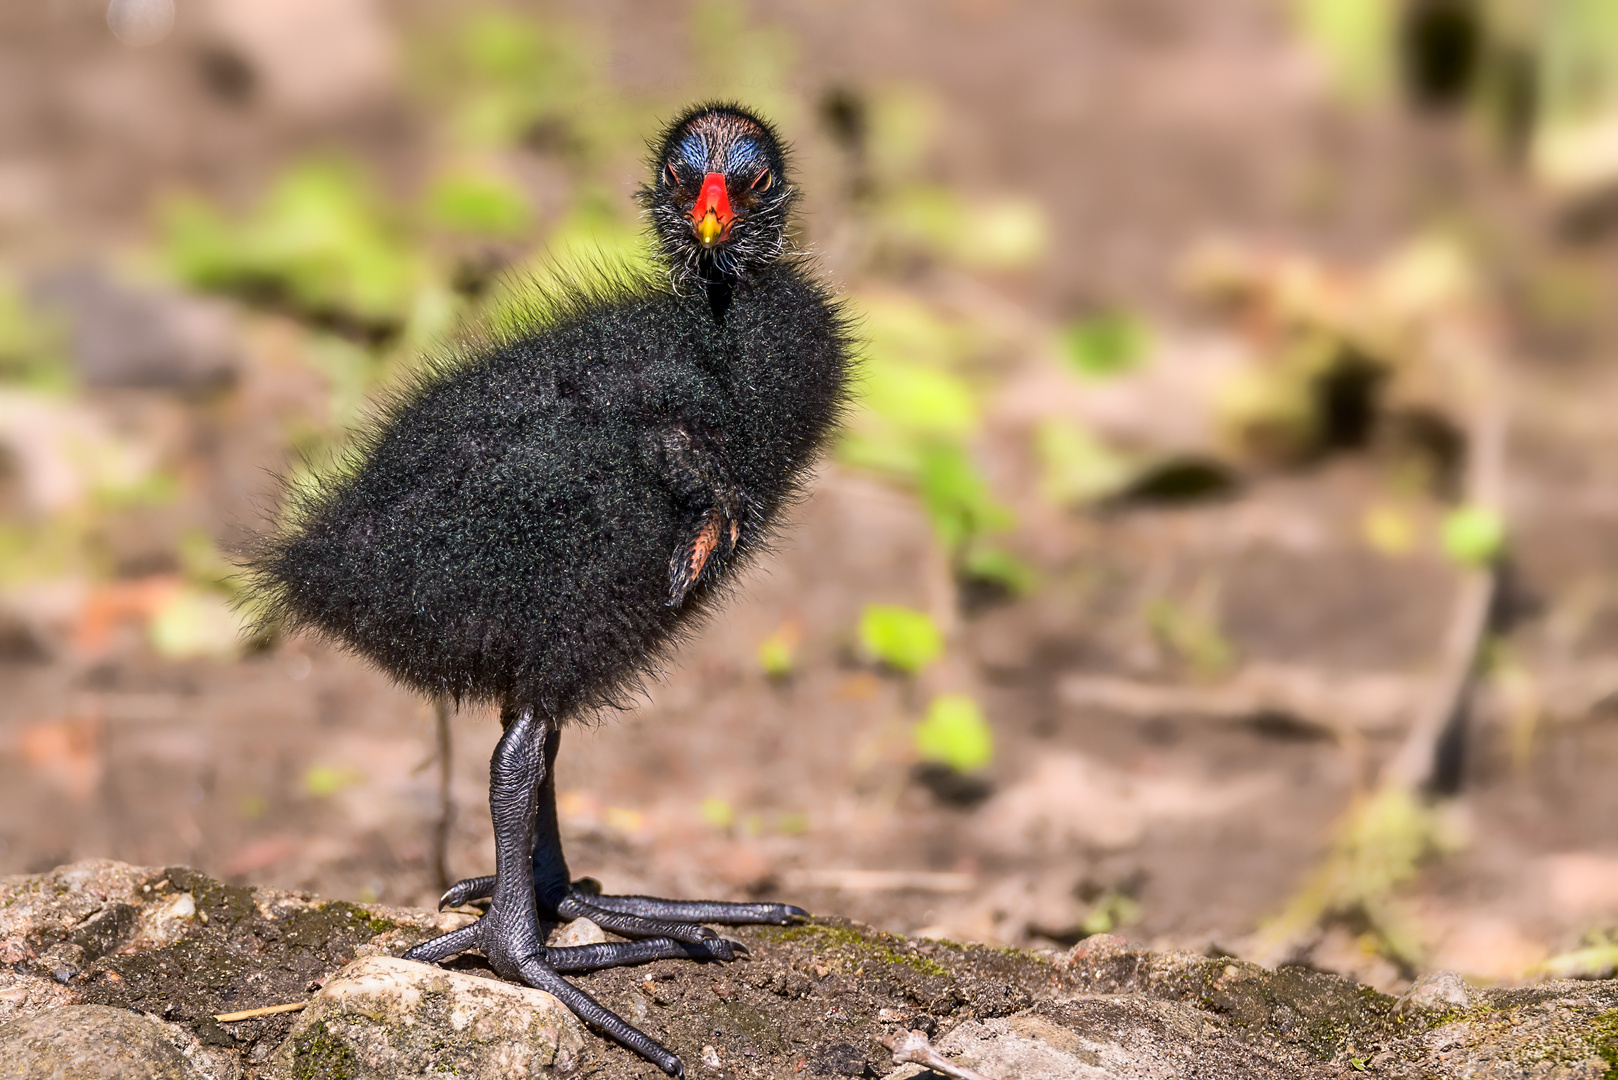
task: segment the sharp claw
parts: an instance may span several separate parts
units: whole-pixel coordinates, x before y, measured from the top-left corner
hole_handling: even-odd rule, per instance
[[[727,939],[733,953],[735,957],[744,959],[750,957],[750,950],[741,942]]]

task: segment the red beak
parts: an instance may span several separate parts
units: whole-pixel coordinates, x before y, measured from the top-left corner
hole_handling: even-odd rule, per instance
[[[693,228],[704,247],[710,247],[726,238],[735,216],[729,200],[724,174],[710,172],[705,175],[697,200],[691,211]]]

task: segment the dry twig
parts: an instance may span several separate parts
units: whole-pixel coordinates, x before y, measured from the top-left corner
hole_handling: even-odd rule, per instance
[[[230,1013],[213,1015],[212,1019],[218,1022],[234,1022],[269,1015],[300,1011],[307,1006],[308,1002],[293,1002],[278,1005],[261,1007]]]
[[[910,1063],[918,1064],[944,1075],[963,1080],[994,1080],[983,1074],[948,1059],[931,1046],[926,1034],[918,1029],[890,1034],[881,1039],[882,1044],[891,1050],[895,1065]]]

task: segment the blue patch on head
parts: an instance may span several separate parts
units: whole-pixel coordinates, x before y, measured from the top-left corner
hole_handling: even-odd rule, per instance
[[[708,155],[706,141],[700,134],[693,132],[684,136],[678,144],[677,151],[683,160],[698,171],[706,171]]]
[[[737,140],[729,147],[725,164],[727,173],[741,171],[762,162],[764,158],[763,148],[754,138],[744,137]]]

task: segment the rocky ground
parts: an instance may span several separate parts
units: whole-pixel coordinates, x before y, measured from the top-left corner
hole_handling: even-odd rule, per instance
[[[816,918],[799,927],[740,930],[752,958],[728,967],[665,962],[581,977],[587,991],[680,1053],[691,1077],[986,1077],[1022,1080],[1199,1077],[1522,1077],[1596,1080],[1618,1067],[1618,981],[1552,982],[1525,990],[1473,990],[1450,973],[1428,975],[1397,999],[1331,975],[1294,968],[1271,970],[1227,957],[1146,951],[1109,934],[1091,937],[1065,953],[1004,950],[888,935],[845,920]],[[652,1078],[655,1068],[590,1034],[549,995],[504,983],[470,956],[447,970],[394,959],[412,944],[472,917],[331,901],[277,890],[227,885],[187,868],[138,867],[100,859],[0,881],[0,1077],[36,1080],[352,1080],[427,1076]]]

